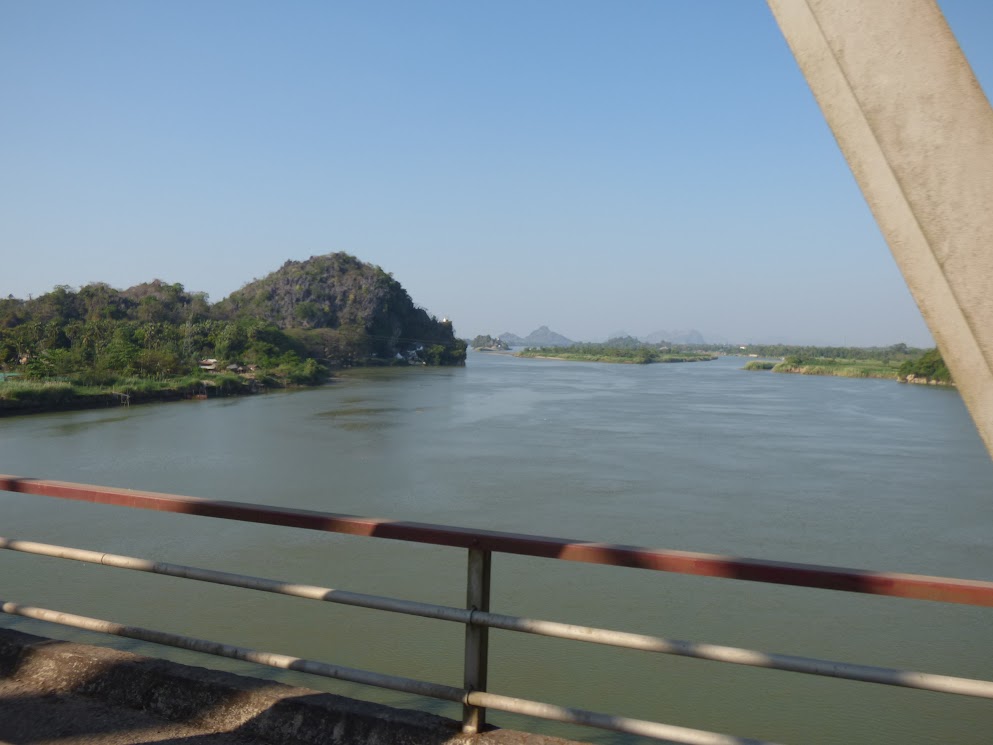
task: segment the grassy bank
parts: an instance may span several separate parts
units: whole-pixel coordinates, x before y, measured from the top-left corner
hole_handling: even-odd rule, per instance
[[[788,359],[775,365],[772,370],[776,372],[799,374],[861,378],[897,379],[900,364],[895,362],[887,362],[880,360],[859,360],[822,358],[793,362]]]
[[[761,360],[753,360],[745,364],[743,369],[751,371],[772,370],[778,363],[773,361]]]
[[[554,347],[528,348],[517,353],[515,356],[540,359],[559,359],[571,361],[613,363],[626,364],[676,363],[704,361],[716,359],[716,354],[707,353],[666,351],[646,346],[623,348],[597,344],[578,344],[568,347]]]
[[[765,360],[752,360],[744,366],[744,370],[769,370],[780,373],[897,380],[901,382],[927,383],[934,385],[954,385],[936,349],[915,360],[883,359],[860,359],[788,356],[780,362]]]
[[[132,378],[116,380],[109,384],[93,385],[67,380],[8,379],[0,381],[0,416],[113,406],[209,397],[250,394],[284,386],[278,379],[256,380],[233,374],[218,374],[204,377],[196,375],[162,379]]]
[[[603,355],[565,354],[536,354],[525,352],[520,352],[515,356],[542,359],[559,359],[571,361],[629,364],[675,363],[705,361],[717,359],[717,355],[707,355],[673,354],[659,355],[649,359]]]

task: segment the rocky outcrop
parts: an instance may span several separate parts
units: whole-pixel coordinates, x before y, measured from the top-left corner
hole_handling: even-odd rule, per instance
[[[465,343],[455,338],[452,324],[444,319],[440,321],[415,305],[406,290],[389,274],[377,266],[363,262],[345,252],[312,257],[305,261],[288,261],[278,270],[241,288],[216,305],[215,312],[225,318],[254,318],[272,323],[282,329],[316,330],[325,329],[337,332],[347,344],[361,344],[379,358],[410,358],[419,354],[422,360],[459,365],[465,360]]]
[[[924,385],[944,386],[955,387],[954,381],[944,381],[938,380],[924,376],[917,376],[913,374],[909,374],[909,375],[898,377],[898,381],[904,383]]]

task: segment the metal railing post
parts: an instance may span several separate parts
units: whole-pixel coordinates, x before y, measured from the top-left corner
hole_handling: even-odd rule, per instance
[[[485,691],[487,684],[488,654],[488,627],[473,624],[470,616],[470,622],[466,624],[464,666],[464,687],[470,691]],[[469,549],[468,554],[467,589],[467,608],[471,611],[489,611],[490,595],[491,563],[492,553],[486,550]],[[478,734],[485,725],[485,708],[470,705],[466,703],[463,707],[462,732],[466,734]]]

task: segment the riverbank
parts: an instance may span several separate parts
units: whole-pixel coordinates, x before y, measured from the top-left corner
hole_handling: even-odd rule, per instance
[[[513,356],[534,359],[561,360],[583,362],[598,362],[620,364],[635,364],[674,363],[708,361],[717,359],[718,355],[708,354],[682,353],[678,354],[634,355],[599,354],[588,354],[569,352],[559,354],[549,353],[547,349],[532,353],[525,350],[517,353]]]
[[[824,359],[805,361],[799,364],[786,361],[782,362],[773,367],[773,372],[807,375],[817,375],[856,378],[897,379],[899,365],[871,360],[842,360]]]
[[[232,374],[222,374],[209,377],[194,376],[163,380],[133,379],[120,381],[108,386],[87,386],[65,381],[6,380],[0,383],[0,417],[138,404],[256,394],[288,386],[274,379],[257,380]]]
[[[754,371],[770,371],[778,373],[856,378],[888,379],[903,383],[922,384],[955,387],[951,380],[940,380],[912,374],[901,374],[901,363],[878,360],[860,360],[820,358],[798,362],[787,359],[778,362],[767,360],[753,360],[745,364],[743,370]]]

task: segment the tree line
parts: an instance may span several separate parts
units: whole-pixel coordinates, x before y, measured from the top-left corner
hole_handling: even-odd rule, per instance
[[[198,372],[203,359],[215,359],[221,364],[253,365],[262,374],[274,375],[293,383],[315,382],[326,374],[326,368],[318,362],[308,341],[261,320],[225,317],[210,306],[204,293],[188,293],[181,284],[167,284],[158,280],[121,291],[99,282],[76,290],[62,285],[39,297],[23,300],[10,297],[0,300],[0,367],[28,378],[71,378],[83,384],[106,385],[122,377],[162,378]],[[349,341],[361,345],[357,332]]]

